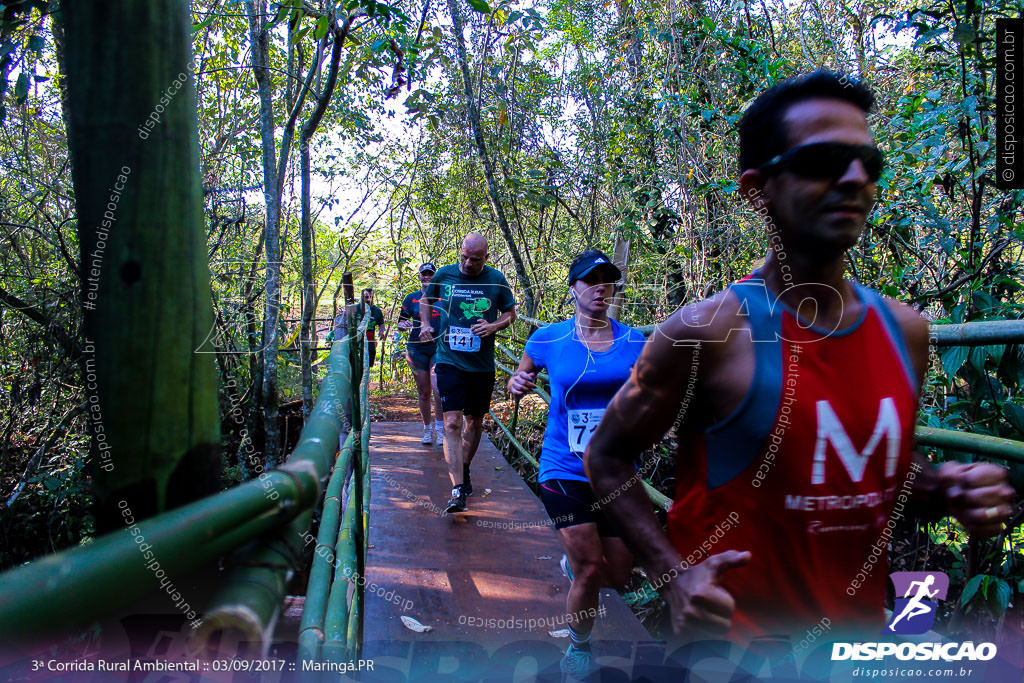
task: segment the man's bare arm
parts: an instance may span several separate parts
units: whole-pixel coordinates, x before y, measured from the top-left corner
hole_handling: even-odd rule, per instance
[[[972,533],[984,537],[994,536],[1000,532],[1012,513],[1013,488],[1009,485],[1006,469],[992,463],[970,463],[944,462],[937,467],[915,452],[914,460],[921,468],[914,480],[911,504],[915,512],[927,518],[936,519],[946,515],[953,515]],[[918,386],[922,386],[927,369],[930,342],[927,322],[909,307],[893,302],[886,302],[899,324],[907,345]]]
[[[686,370],[692,367],[692,355],[700,353],[698,346],[673,347],[672,335],[658,328],[647,343],[628,380],[612,399],[585,452],[585,470],[602,507],[626,535],[626,539],[643,565],[654,575],[660,576],[674,567],[678,570],[681,560],[679,553],[671,546],[651,508],[651,503],[633,466],[641,452],[661,438],[670,427],[682,400],[683,389],[687,386]]]
[[[599,503],[624,534],[626,541],[645,567],[652,582],[661,587],[671,610],[673,630],[678,633],[694,628],[721,632],[729,628],[735,604],[731,595],[717,583],[724,571],[749,563],[750,554],[729,550],[711,557],[695,567],[688,567],[662,530],[633,466],[638,455],[662,437],[671,425],[680,408],[690,369],[699,367],[701,349],[699,339],[693,337],[681,314],[677,312],[652,335],[627,382],[614,397],[587,449],[584,464]]]

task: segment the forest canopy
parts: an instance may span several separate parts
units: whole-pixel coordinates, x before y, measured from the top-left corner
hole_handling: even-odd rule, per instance
[[[764,222],[737,193],[737,121],[757,94],[785,77],[826,67],[873,87],[878,102],[868,121],[887,160],[866,231],[849,254],[848,277],[916,308],[934,323],[1022,318],[1022,191],[997,189],[994,110],[996,20],[1020,12],[1012,2],[938,1],[541,0],[537,2],[320,0],[197,0],[190,5],[192,61],[181,74],[194,88],[203,220],[213,310],[206,347],[217,374],[222,487],[250,478],[287,455],[278,406],[297,400],[308,415],[314,398],[320,353],[314,349],[343,304],[342,273],[354,273],[356,288],[371,287],[392,325],[403,295],[418,287],[415,270],[421,262],[453,263],[464,234],[479,230],[491,240],[491,263],[507,275],[523,314],[548,322],[568,315],[565,280],[571,258],[593,246],[629,260],[620,319],[645,326],[751,272],[767,254]],[[87,417],[83,325],[90,270],[80,242],[69,149],[68,45],[58,1],[4,1],[0,37],[0,374],[0,568],[82,542],[100,530],[92,514],[97,448]],[[931,368],[920,411],[924,425],[1024,439],[1024,349],[1018,345],[943,348]],[[176,77],[142,107],[154,115],[137,121],[140,140],[156,133],[164,110],[186,89]]]

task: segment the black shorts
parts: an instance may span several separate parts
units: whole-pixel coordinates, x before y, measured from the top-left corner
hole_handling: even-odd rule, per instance
[[[495,372],[471,372],[463,371],[449,364],[437,363],[435,367],[438,392],[441,398],[443,412],[458,411],[474,417],[481,417],[489,411],[491,396],[495,380]]]
[[[560,529],[586,523],[596,523],[599,537],[623,537],[616,527],[600,508],[588,482],[560,479],[550,479],[540,483],[541,500],[556,529]]]
[[[422,345],[415,345],[411,344],[406,347],[408,360],[415,372],[428,371],[435,365],[436,349],[433,345],[427,345],[426,349],[419,347]]]

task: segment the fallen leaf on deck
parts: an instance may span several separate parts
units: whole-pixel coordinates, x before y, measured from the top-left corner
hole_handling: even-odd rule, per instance
[[[401,619],[402,623],[409,629],[418,633],[428,632],[433,630],[431,626],[421,624],[420,622],[413,618],[402,614]],[[565,634],[569,634],[567,630]]]
[[[482,497],[485,497],[491,493],[493,491],[489,488],[485,488]]]
[[[553,557],[549,555],[540,555],[535,558],[538,560],[549,560],[553,559]]]

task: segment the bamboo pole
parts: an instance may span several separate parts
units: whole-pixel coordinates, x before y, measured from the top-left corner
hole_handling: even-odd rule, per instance
[[[1024,463],[1024,442],[988,435],[918,426],[915,430],[915,436],[918,444],[938,448],[970,452],[1017,463]]]
[[[369,532],[369,509],[371,489],[369,459],[369,443],[371,432],[369,397],[369,364],[360,389],[363,419],[360,455],[362,479],[359,492],[360,522],[357,563],[361,574],[365,576],[366,570],[366,554]],[[350,653],[357,658],[361,657],[363,603],[364,599],[364,592],[360,587],[354,591],[347,632]],[[368,360],[368,349],[364,348],[364,361]]]
[[[937,346],[975,346],[1024,343],[1024,320],[1002,320],[998,321],[979,321],[960,324],[936,324],[930,325],[930,337]]]
[[[239,549],[230,573],[205,612],[203,621],[190,641],[190,650],[208,657],[252,657],[265,658],[273,639],[273,633],[288,584],[303,560],[303,536],[309,529],[313,512],[307,509],[289,524],[269,534],[267,538],[257,539]],[[254,647],[256,651],[242,650],[238,651],[210,650],[210,642],[243,644]]]
[[[357,581],[358,573],[354,527],[357,516],[356,497],[350,489],[336,546],[336,558],[324,622],[324,642],[321,649],[321,659],[334,662],[350,661],[351,653],[348,641],[349,604],[353,594],[359,592]],[[351,477],[350,487],[358,486],[356,477]]]
[[[159,588],[163,574],[174,579],[210,562],[248,540],[288,522],[318,500],[319,482],[310,462],[297,467],[283,467],[224,492],[136,523],[138,534],[127,529],[102,536],[89,544],[45,557],[0,575],[0,642],[30,640],[81,627]]]
[[[357,656],[359,645],[358,629],[353,630],[353,614],[357,624],[362,595],[358,580],[364,573],[364,526],[367,521],[365,517],[364,500],[368,500],[366,493],[366,464],[370,431],[368,396],[368,387],[370,371],[368,345],[364,342],[366,329],[370,321],[370,314],[368,309],[359,324],[355,335],[358,347],[352,357],[360,358],[362,371],[359,387],[358,399],[353,407],[354,423],[351,433],[354,439],[351,459],[352,465],[340,528],[337,533],[334,551],[333,576],[326,590],[326,607],[322,621],[321,643],[318,650],[312,645],[302,649],[302,656],[339,663],[346,662]],[[312,635],[305,638],[312,643]],[[356,437],[357,424],[359,431]]]
[[[318,661],[324,638],[324,624],[331,579],[336,561],[335,547],[338,537],[341,514],[341,500],[345,484],[349,477],[355,445],[355,431],[350,429],[328,485],[312,564],[310,571],[302,617],[300,622],[299,645],[299,661]]]
[[[930,340],[938,347],[957,346],[979,346],[1024,343],[1024,320],[1001,320],[999,321],[978,321],[959,324],[929,324]],[[516,318],[534,326],[542,326],[550,323],[523,315]],[[636,328],[647,337],[654,331],[657,325],[648,325]]]
[[[83,285],[84,326],[83,369],[90,399],[91,471],[96,493],[95,516],[101,533],[121,527],[119,503],[125,500],[139,520],[219,491],[219,423],[216,375],[210,339],[214,324],[202,207],[192,54],[192,23],[185,0],[78,2],[66,0],[60,4],[65,26],[68,97],[68,143],[74,189]]]
[[[137,523],[137,529],[130,528],[100,537],[91,544],[51,555],[0,575],[0,640],[30,639],[80,627],[161,587],[152,559],[158,562],[161,572],[172,578],[180,577],[252,539],[289,522],[318,502],[322,481],[332,464],[349,386],[347,343],[339,342],[332,350],[328,373],[311,416],[290,459],[284,466],[229,490]],[[247,632],[266,631],[265,601],[256,589],[248,612],[257,615],[256,622],[250,620]],[[51,617],[58,605],[63,618],[57,623]],[[125,506],[126,515],[135,511]]]

